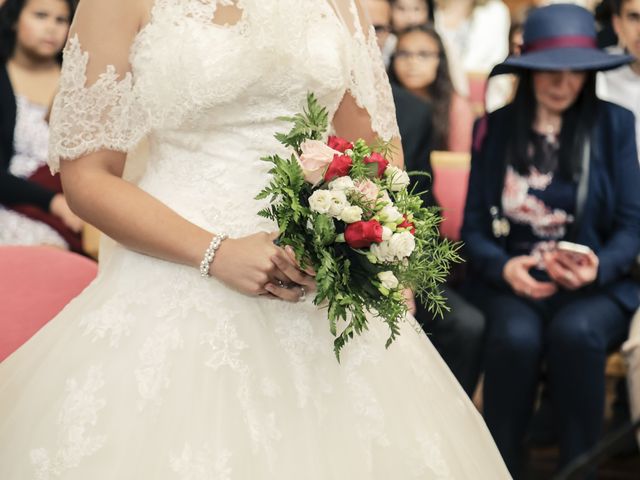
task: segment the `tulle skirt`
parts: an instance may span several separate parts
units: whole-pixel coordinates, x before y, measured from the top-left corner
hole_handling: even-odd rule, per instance
[[[453,479],[496,480],[510,478],[484,422],[424,334],[407,318],[401,336],[388,350],[384,348],[388,331],[383,323],[372,318],[370,330],[345,347],[340,365],[335,359],[325,311],[309,303],[293,304],[243,296],[213,279],[202,279],[193,269],[144,256],[118,247],[93,284],[0,366],[0,477],[4,480],[170,480],[210,480]]]

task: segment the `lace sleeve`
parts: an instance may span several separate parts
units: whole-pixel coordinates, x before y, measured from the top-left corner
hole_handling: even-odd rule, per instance
[[[359,107],[367,111],[370,118],[371,128],[381,139],[388,140],[400,137],[396,116],[392,92],[379,48],[377,44],[375,32],[367,17],[365,11],[358,0],[331,0],[334,9],[338,14],[351,34],[351,38],[347,50],[350,73],[349,92]]]
[[[50,130],[49,165],[54,172],[59,169],[61,159],[72,160],[96,151],[107,150],[127,152],[133,149],[148,130],[148,119],[138,104],[134,87],[134,80],[129,63],[130,48],[140,25],[136,20],[140,12],[135,10],[136,3],[129,0],[115,0],[108,2],[101,0],[83,0],[79,7],[64,54],[59,91],[54,101],[51,113]]]

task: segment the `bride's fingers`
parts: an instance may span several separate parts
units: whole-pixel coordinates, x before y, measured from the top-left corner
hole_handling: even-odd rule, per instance
[[[296,266],[287,259],[283,259],[280,255],[275,255],[272,260],[276,266],[291,282],[308,287],[312,287],[315,286],[315,281],[312,277],[298,269]]]
[[[285,251],[288,256],[294,263],[298,268],[302,270],[300,265],[298,261],[297,260],[295,253],[292,247],[290,246],[285,246]],[[317,275],[315,271],[311,266],[307,266],[303,271],[309,275],[313,276]]]
[[[272,295],[280,299],[288,302],[295,303],[299,302],[304,294],[302,292],[301,287],[296,287],[290,288],[284,287],[280,287],[271,283],[267,283],[264,288]]]
[[[279,286],[287,285],[291,283],[291,281],[282,271],[277,268],[268,276],[270,282]]]

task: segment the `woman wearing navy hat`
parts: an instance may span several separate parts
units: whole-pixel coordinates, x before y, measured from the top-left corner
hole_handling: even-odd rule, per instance
[[[540,371],[546,367],[555,416],[562,466],[591,448],[599,440],[604,409],[604,367],[607,353],[619,346],[626,337],[632,312],[640,305],[639,286],[627,274],[640,248],[640,170],[637,160],[633,114],[621,107],[598,100],[595,93],[595,72],[617,67],[632,60],[628,56],[608,54],[597,49],[593,16],[586,10],[575,5],[557,4],[534,10],[525,23],[523,55],[505,60],[492,73],[518,73],[519,85],[513,103],[489,115],[476,128],[471,173],[462,234],[471,263],[475,294],[490,323],[487,335],[484,395],[485,419],[513,476],[520,475],[524,436],[533,410]]]

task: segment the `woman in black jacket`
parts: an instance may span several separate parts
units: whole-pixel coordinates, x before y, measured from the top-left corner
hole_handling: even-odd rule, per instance
[[[75,6],[73,0],[7,0],[0,9],[0,243],[23,244],[50,244],[75,250],[80,250],[79,232],[83,224],[70,210],[63,195],[58,178],[50,175],[46,166],[48,131],[46,116],[59,80],[61,53]]]

